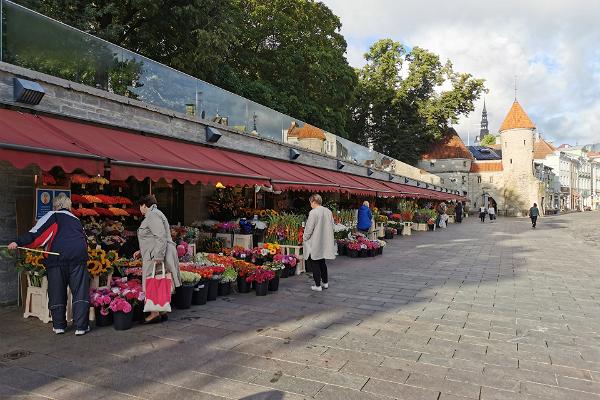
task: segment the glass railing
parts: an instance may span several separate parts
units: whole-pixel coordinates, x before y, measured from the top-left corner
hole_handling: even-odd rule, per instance
[[[342,160],[351,161],[365,166],[419,179],[419,170],[408,165],[328,132],[319,130],[321,138],[303,137],[307,127],[303,122],[181,72],[49,18],[6,0],[0,0],[2,7],[0,51],[0,60],[9,63],[101,89],[175,111],[185,113],[229,127],[245,133],[266,137],[324,153]],[[439,185],[439,181],[432,182],[430,177],[421,179]],[[298,128],[289,129],[295,123]]]

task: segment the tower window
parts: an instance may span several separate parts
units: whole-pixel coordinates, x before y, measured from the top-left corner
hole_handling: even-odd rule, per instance
[[[523,140],[524,147],[526,144],[526,140]]]
[[[463,161],[463,166],[466,167],[467,165],[467,161]]]
[[[512,159],[510,159],[510,164],[512,164]]]
[[[489,182],[492,183],[493,183],[493,176],[490,176],[489,178]]]
[[[482,178],[483,177],[479,176],[477,178],[478,183],[482,183]]]
[[[465,184],[466,182],[466,177],[464,176],[462,176],[462,184]]]

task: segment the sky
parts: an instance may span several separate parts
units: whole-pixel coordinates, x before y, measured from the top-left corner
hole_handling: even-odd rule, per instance
[[[342,21],[342,33],[348,42],[347,59],[352,66],[359,67],[364,64],[363,55],[377,39],[390,38],[410,47],[418,46],[439,54],[443,61],[450,58],[457,72],[467,72],[486,80],[486,101],[490,131],[496,134],[515,97],[515,76],[517,85],[517,99],[533,121],[542,136],[557,145],[568,143],[574,145],[600,142],[600,29],[600,0],[505,0],[497,1],[453,0],[322,0]],[[475,104],[475,112],[461,119],[460,124],[455,127],[466,142],[469,136],[472,143],[479,129],[483,99]]]

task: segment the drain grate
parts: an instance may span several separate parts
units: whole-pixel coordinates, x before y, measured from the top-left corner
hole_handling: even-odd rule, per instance
[[[14,351],[6,353],[2,355],[2,359],[7,360],[16,360],[30,356],[33,353],[30,351],[16,350],[18,351]]]

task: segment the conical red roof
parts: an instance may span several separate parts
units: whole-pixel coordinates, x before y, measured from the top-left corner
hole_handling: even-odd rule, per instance
[[[535,125],[524,110],[516,99],[504,120],[499,130],[501,132],[506,130],[515,129],[536,129]]]

